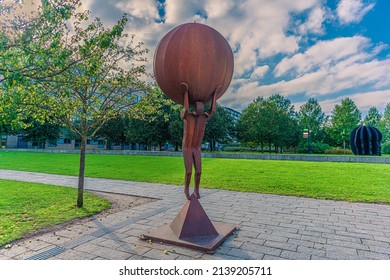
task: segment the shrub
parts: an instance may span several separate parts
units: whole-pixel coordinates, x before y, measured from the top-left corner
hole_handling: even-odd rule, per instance
[[[319,142],[314,142],[310,144],[311,152],[311,153],[316,154],[324,154],[326,150],[328,150],[332,149],[332,147],[325,143]],[[298,148],[298,153],[307,153],[307,143],[305,142],[303,143],[301,143]]]
[[[382,146],[382,154],[390,154],[390,143],[384,143]]]
[[[325,154],[353,154],[353,152],[349,149],[345,149],[337,147],[336,148],[332,148],[325,151]]]
[[[247,147],[245,147],[237,145],[228,145],[224,146],[222,150],[226,152],[250,152],[251,150],[251,148]]]

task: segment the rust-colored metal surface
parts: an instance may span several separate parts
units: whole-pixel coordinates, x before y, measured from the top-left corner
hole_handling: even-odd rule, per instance
[[[219,236],[215,228],[204,210],[196,197],[192,195],[190,200],[187,201],[171,224],[170,227],[179,239],[190,240],[197,237],[206,236],[212,237],[213,236]]]
[[[227,89],[233,76],[233,56],[231,48],[223,36],[212,28],[202,24],[190,23],[178,26],[165,35],[156,48],[154,63],[154,70],[156,81],[164,93],[174,101],[183,105],[181,116],[183,123],[183,137],[182,148],[186,173],[184,191],[187,201],[179,213],[170,225],[164,225],[145,234],[142,238],[171,243],[205,251],[210,253],[235,230],[234,226],[211,222],[198,200],[200,196],[199,190],[201,175],[201,146],[207,121],[216,113],[216,101]],[[195,169],[194,192],[191,196],[189,190],[193,166]],[[210,110],[204,111],[204,105],[211,102]]]
[[[185,184],[184,193],[188,200],[190,200],[189,188],[191,180],[193,165],[195,170],[194,187],[194,194],[199,200],[200,196],[200,192],[199,190],[201,175],[201,146],[205,131],[206,123],[216,112],[216,99],[222,87],[220,85],[212,94],[212,103],[210,108],[208,111],[204,111],[204,106],[202,102],[197,102],[191,105],[193,109],[190,113],[189,93],[188,86],[186,83],[181,83],[181,89],[184,100],[184,107],[181,113],[181,117],[183,121],[183,133],[182,150],[184,159],[185,171]]]
[[[173,244],[203,251],[210,254],[214,253],[216,249],[226,238],[232,234],[236,227],[229,225],[218,223],[214,223],[210,221],[207,215],[195,196],[193,194],[190,200],[187,201],[177,216],[170,225],[164,225],[154,229],[144,234],[141,238],[147,240],[153,240],[161,242]]]
[[[232,50],[225,38],[217,31],[209,26],[197,23],[187,23],[178,26],[166,34],[161,40],[156,48],[154,59],[154,73],[156,81],[164,93],[171,99],[180,104],[184,104],[183,95],[180,89],[180,84],[183,82],[188,83],[190,103],[199,102],[206,104],[210,102],[213,92],[215,92],[218,86],[222,86],[222,90],[218,93],[217,100],[227,89],[232,79],[234,63]]]

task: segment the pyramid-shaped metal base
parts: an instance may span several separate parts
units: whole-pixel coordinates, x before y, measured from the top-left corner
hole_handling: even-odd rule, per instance
[[[154,229],[148,232],[141,237],[144,239],[148,239],[168,243],[200,250],[210,253],[214,253],[216,249],[228,236],[232,234],[236,227],[234,226],[218,223],[211,222],[197,198],[192,194],[191,200],[187,201],[171,224],[162,226]]]

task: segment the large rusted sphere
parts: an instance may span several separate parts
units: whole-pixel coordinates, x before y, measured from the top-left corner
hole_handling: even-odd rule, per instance
[[[205,104],[210,102],[213,93],[220,84],[222,86],[222,90],[217,97],[218,99],[227,89],[231,81],[233,73],[233,54],[231,48],[226,40],[221,34],[211,27],[197,23],[187,23],[176,27],[165,35],[157,45],[154,57],[154,73],[156,81],[164,93],[175,102],[183,104],[183,94],[180,90],[180,85],[183,81],[189,85],[189,97],[190,103],[200,101]]]

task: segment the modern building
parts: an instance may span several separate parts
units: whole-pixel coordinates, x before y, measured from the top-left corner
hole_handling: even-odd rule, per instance
[[[27,142],[23,140],[23,136],[9,135],[3,135],[1,138],[1,149],[36,149],[59,150],[75,150],[80,149],[80,141],[68,138],[58,138],[55,143],[47,143],[43,144],[42,142]],[[141,144],[136,144],[125,142],[126,143],[116,144],[112,146],[112,150],[145,150],[145,146]],[[103,150],[107,149],[105,140],[92,140],[88,139],[86,150]]]
[[[241,113],[233,109],[227,107],[223,107],[231,116],[235,121],[238,121],[241,115]]]

